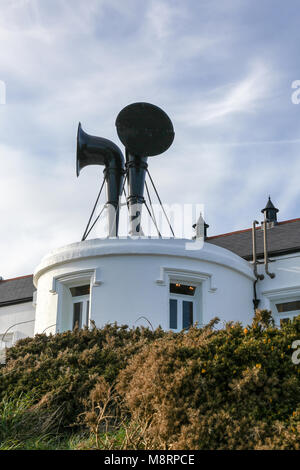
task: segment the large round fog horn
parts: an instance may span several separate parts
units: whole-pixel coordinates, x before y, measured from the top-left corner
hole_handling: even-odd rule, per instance
[[[126,150],[126,163],[128,191],[127,203],[129,209],[130,231],[130,235],[139,236],[143,233],[140,223],[142,208],[144,202],[144,192],[145,178],[148,166],[147,161],[147,157],[158,155],[166,151],[171,145],[174,139],[174,130],[171,120],[163,110],[156,106],[151,104],[142,102],[143,103],[134,103],[127,106],[118,114],[116,121],[117,133]]]
[[[138,156],[153,156],[158,155],[166,151],[171,145],[174,139],[174,131],[172,123],[167,114],[160,108],[152,104],[140,102],[142,103],[134,103],[127,106],[121,111],[117,117],[116,122],[117,131],[119,138],[130,154]]]

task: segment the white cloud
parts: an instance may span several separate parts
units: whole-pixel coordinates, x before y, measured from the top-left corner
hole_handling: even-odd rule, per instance
[[[1,0],[0,31],[0,77],[7,85],[7,106],[0,106],[0,218],[3,228],[0,237],[0,274],[6,277],[25,274],[31,271],[44,253],[57,246],[80,239],[101,180],[102,169],[86,169],[77,181],[75,174],[75,140],[78,120],[88,133],[105,137],[119,144],[114,125],[115,118],[124,105],[136,101],[150,101],[164,108],[174,122],[176,136],[174,144],[164,156],[151,159],[148,164],[164,201],[169,202],[204,203],[211,234],[251,225],[252,216],[264,203],[269,192],[279,199],[282,214],[298,199],[297,176],[299,172],[297,137],[289,134],[288,114],[282,115],[278,111],[284,100],[285,86],[288,82],[286,99],[290,106],[290,83],[287,79],[282,64],[287,54],[287,39],[282,38],[283,55],[275,42],[277,34],[267,45],[255,36],[266,36],[266,23],[262,26],[251,19],[248,2],[233,0],[227,2],[190,0],[186,2],[175,0],[92,0],[88,1]],[[280,157],[284,143],[289,165],[285,164]],[[282,185],[280,179],[281,173],[290,183]],[[276,140],[282,142],[281,148],[275,145]],[[291,65],[297,60],[295,55],[290,60]],[[270,159],[275,163],[270,170]],[[290,112],[296,113],[295,105]]]
[[[188,126],[198,126],[211,124],[212,121],[218,121],[226,119],[231,115],[237,113],[246,114],[257,111],[269,97],[272,92],[274,85],[274,73],[272,69],[263,64],[258,62],[252,66],[250,71],[247,76],[236,82],[225,84],[215,89],[212,89],[201,98],[194,102],[189,102],[184,108],[184,112],[179,113],[177,119]]]
[[[151,0],[146,13],[146,20],[148,23],[148,28],[152,35],[152,39],[154,35],[159,39],[163,39],[171,36],[176,37],[176,31],[174,26],[174,22],[179,19],[181,19],[186,16],[186,7],[182,3],[180,4],[170,1],[172,2],[157,0]]]

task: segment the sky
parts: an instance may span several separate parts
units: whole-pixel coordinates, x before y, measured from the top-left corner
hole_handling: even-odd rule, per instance
[[[0,0],[0,276],[8,278],[31,274],[46,253],[57,247],[80,240],[102,181],[102,167],[91,166],[84,169],[77,180],[75,170],[76,136],[79,120],[87,133],[110,139],[123,149],[115,128],[115,120],[120,110],[130,103],[143,101],[155,104],[165,110],[173,122],[175,133],[174,143],[165,154],[149,159],[149,168],[164,203],[204,204],[204,218],[209,225],[208,234],[213,235],[251,227],[253,219],[262,220],[261,209],[266,205],[269,194],[279,211],[278,221],[300,217],[299,199],[300,149],[300,106],[296,88],[300,75],[298,1],[264,0],[91,0]]]

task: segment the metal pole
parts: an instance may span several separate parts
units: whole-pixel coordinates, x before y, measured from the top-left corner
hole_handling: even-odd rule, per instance
[[[275,275],[274,273],[270,273],[268,269],[268,265],[269,261],[268,256],[267,234],[267,227],[266,210],[264,213],[264,220],[263,224],[264,230],[264,257],[265,271],[268,276],[272,279],[276,276]]]
[[[260,223],[259,222],[255,220],[253,221],[252,230],[252,241],[253,255],[253,259],[252,263],[253,263],[254,274],[257,280],[258,279],[262,280],[264,279],[264,275],[260,274],[258,274],[257,269],[257,265],[258,263],[257,258],[256,239],[256,225]]]

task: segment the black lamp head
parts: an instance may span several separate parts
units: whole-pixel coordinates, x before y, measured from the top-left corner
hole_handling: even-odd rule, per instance
[[[131,154],[136,156],[145,157],[158,155],[166,151],[172,144],[175,135],[172,123],[167,114],[160,108],[152,104],[140,102],[131,104],[122,109],[118,115],[116,121],[117,132],[120,139],[123,144],[129,152]]]

